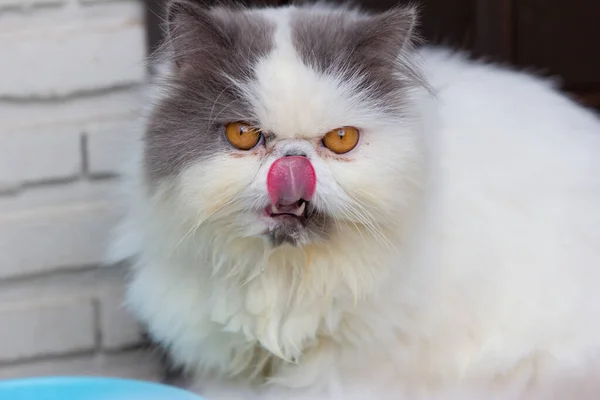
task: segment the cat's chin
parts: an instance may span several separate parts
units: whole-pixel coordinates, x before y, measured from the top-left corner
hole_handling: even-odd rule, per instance
[[[299,217],[291,215],[281,215],[274,217],[269,217],[273,220],[269,229],[266,234],[272,246],[276,247],[287,244],[294,246],[298,246],[302,243],[310,242],[310,236],[307,231],[302,217]]]
[[[277,247],[286,244],[294,246],[303,246],[328,239],[332,220],[328,215],[317,210],[309,203],[303,202],[300,204],[285,208],[272,206],[267,206],[262,213],[261,218],[266,227],[263,234],[269,241],[273,247]]]

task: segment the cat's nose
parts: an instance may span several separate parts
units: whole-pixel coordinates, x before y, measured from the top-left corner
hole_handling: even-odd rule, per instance
[[[301,200],[310,201],[314,194],[316,187],[316,174],[313,166],[307,157],[294,155],[282,157],[278,159],[272,164],[267,176],[267,188],[271,202],[275,205],[281,204],[286,205],[293,204]]]

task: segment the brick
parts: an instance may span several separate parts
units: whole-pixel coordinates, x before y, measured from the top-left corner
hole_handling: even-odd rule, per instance
[[[89,173],[93,175],[114,174],[122,173],[127,161],[130,159],[134,150],[134,141],[138,136],[141,126],[141,122],[139,117],[133,114],[127,118],[122,120],[90,126],[87,131],[87,148]]]
[[[47,101],[32,100],[25,103],[21,101],[0,100],[0,119],[3,133],[8,132],[12,129],[25,130],[43,130],[49,125],[60,123],[82,124],[101,120],[111,120],[121,118],[125,118],[133,113],[139,113],[141,107],[145,101],[144,86],[140,85],[133,87],[116,89],[95,94],[91,93],[81,97],[77,96],[70,98]]]
[[[11,366],[0,366],[0,379],[11,379],[36,376],[98,376],[115,377],[153,381],[159,381],[161,372],[159,363],[156,357],[149,352],[137,350],[116,354],[101,354],[45,360]]]
[[[21,7],[23,3],[23,1],[21,0],[0,0],[0,10],[8,8],[14,8]]]
[[[75,205],[78,204],[84,204],[101,200],[113,202],[117,202],[119,198],[120,182],[116,179],[103,179],[99,180],[88,181],[82,180],[71,182],[38,185],[34,185],[12,195],[8,195],[0,196],[0,215],[15,212],[25,211],[42,207],[47,208],[61,206],[67,204]]]
[[[8,213],[0,215],[0,278],[18,277],[61,269],[75,269],[98,265],[103,262],[111,231],[122,214],[114,203],[107,201],[93,202],[35,209]]]
[[[51,302],[41,299],[24,303],[3,304],[0,314],[2,325],[0,332],[0,361],[4,362],[50,355],[57,355],[81,351],[88,351],[95,348],[95,331],[94,306],[91,300],[86,298]]]
[[[100,335],[102,348],[108,350],[117,350],[130,347],[142,343],[142,329],[135,319],[124,307],[124,294],[122,288],[114,288],[99,296]]]
[[[80,173],[81,165],[81,155],[80,132],[76,126],[57,126],[43,128],[38,131],[7,131],[0,135],[0,188],[12,187],[22,183],[71,178],[75,177]]]
[[[0,87],[0,97],[11,98],[50,98],[143,82],[146,76],[145,59],[145,37],[143,20],[140,7],[131,8],[131,4],[124,3],[122,8],[115,8],[115,13],[113,17],[104,16],[95,18],[81,16],[59,24],[47,24],[39,28],[30,25],[25,29],[10,31],[0,35],[0,58],[3,62],[0,69],[3,77],[3,83]],[[121,6],[120,1],[113,6]]]
[[[122,0],[79,0],[79,3],[86,4],[111,3],[111,2],[120,1],[124,1]]]
[[[92,298],[97,300],[99,296],[115,288],[122,287],[127,280],[128,269],[122,265],[112,267],[102,267],[79,270],[65,271],[61,273],[38,275],[22,279],[17,279],[5,281],[0,281],[0,304],[19,302],[25,299],[42,297],[47,298]]]
[[[67,1],[65,0],[0,0],[0,10],[7,9],[20,9],[24,7],[49,6],[55,6],[63,4]]]

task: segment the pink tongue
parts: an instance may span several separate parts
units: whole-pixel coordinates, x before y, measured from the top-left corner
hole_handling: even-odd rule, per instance
[[[295,203],[302,199],[307,201],[311,200],[316,188],[316,175],[313,167],[309,160],[305,157],[299,156],[291,156],[278,159],[272,164],[267,177],[267,187],[272,204],[290,205]]]

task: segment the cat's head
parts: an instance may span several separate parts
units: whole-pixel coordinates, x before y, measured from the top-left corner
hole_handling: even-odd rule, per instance
[[[302,247],[323,243],[348,231],[385,243],[388,233],[396,231],[418,196],[424,171],[423,119],[418,100],[424,90],[411,46],[415,15],[414,9],[400,8],[374,15],[343,8],[316,6],[256,9],[230,8],[204,8],[190,1],[175,0],[168,5],[166,53],[172,69],[163,83],[163,95],[152,113],[145,140],[145,169],[151,190],[169,194],[171,213],[183,216],[192,230],[209,227],[234,238],[262,238],[273,246],[289,244]]]

